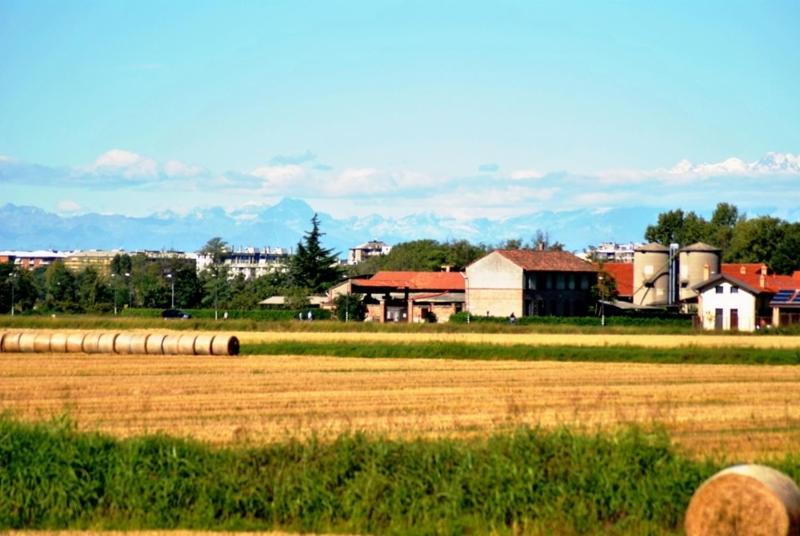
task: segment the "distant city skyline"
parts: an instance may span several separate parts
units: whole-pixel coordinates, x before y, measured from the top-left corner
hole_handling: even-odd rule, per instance
[[[589,3],[473,2],[117,2],[1,0],[0,5],[0,180],[3,201],[69,215],[91,213],[141,216],[167,211],[183,214],[217,205],[231,211],[248,206],[272,205],[285,197],[299,198],[336,217],[430,213],[462,220],[507,218],[542,211],[602,211],[626,207],[681,208],[708,213],[720,200],[733,203],[752,215],[767,213],[794,220],[800,219],[800,98],[800,4],[792,1],[752,2]]]

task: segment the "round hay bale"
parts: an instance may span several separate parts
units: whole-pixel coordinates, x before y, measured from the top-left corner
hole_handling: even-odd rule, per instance
[[[166,355],[174,355],[179,354],[179,345],[178,345],[180,337],[179,335],[166,335],[163,340],[162,347],[162,353]]]
[[[166,337],[163,335],[150,334],[145,337],[145,348],[144,353],[151,355],[161,355],[165,353],[163,349],[163,343]]]
[[[130,354],[147,354],[146,346],[148,338],[148,335],[140,334],[131,334],[130,337]]]
[[[100,353],[99,342],[101,334],[97,333],[89,333],[84,336],[82,348],[85,353]]]
[[[0,333],[0,352],[4,351],[4,348],[3,343],[6,336],[6,333]]]
[[[30,353],[35,352],[35,341],[37,334],[33,333],[22,333],[19,339],[19,347],[18,351],[24,353]]]
[[[214,337],[212,344],[212,355],[221,355],[234,356],[239,354],[240,345],[237,337],[229,335],[218,335]]]
[[[2,343],[2,350],[5,352],[20,352],[19,340],[22,334],[18,333],[7,333],[4,337]]]
[[[772,468],[760,465],[738,465],[726,469],[713,476],[701,485],[691,499],[685,518],[686,536],[718,536],[736,534],[783,536],[800,532],[800,489],[788,476]]]
[[[100,337],[98,344],[98,346],[100,353],[114,353],[115,349],[115,341],[119,334],[113,333],[103,333]]]
[[[69,334],[66,339],[66,352],[73,353],[80,353],[84,351],[84,342],[85,334],[73,333],[75,334]]]
[[[117,335],[116,339],[114,341],[114,352],[120,354],[131,354],[131,335],[126,333],[122,333]]]
[[[67,335],[63,333],[55,333],[50,336],[50,351],[57,353],[65,353],[67,350]]]
[[[40,353],[46,353],[51,351],[50,341],[51,337],[50,334],[38,333],[40,334],[36,334],[34,341],[34,351]]]
[[[194,353],[197,355],[212,355],[212,344],[215,336],[211,335],[199,335],[195,338],[194,345]]]
[[[194,355],[195,351],[194,349],[194,345],[196,337],[195,335],[180,335],[178,343],[178,353],[182,355]]]

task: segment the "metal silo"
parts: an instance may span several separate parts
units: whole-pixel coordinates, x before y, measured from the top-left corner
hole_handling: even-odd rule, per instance
[[[721,265],[721,250],[706,243],[698,242],[680,250],[679,255],[680,274],[679,278],[680,290],[680,299],[684,300],[696,297],[697,293],[690,288],[720,273]]]
[[[633,303],[637,305],[667,305],[669,301],[668,291],[669,287],[669,266],[670,255],[668,247],[655,243],[651,243],[636,248],[634,252],[634,294]]]

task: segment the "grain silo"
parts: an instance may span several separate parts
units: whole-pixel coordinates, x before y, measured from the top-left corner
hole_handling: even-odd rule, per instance
[[[654,305],[667,305],[669,301],[668,291],[669,287],[669,277],[670,251],[668,247],[655,243],[650,243],[636,248],[634,252],[634,291],[633,304],[647,306]]]
[[[694,298],[698,295],[692,287],[720,273],[721,265],[721,250],[702,241],[680,249],[678,258],[680,269],[679,284],[680,292],[679,296],[681,301]]]

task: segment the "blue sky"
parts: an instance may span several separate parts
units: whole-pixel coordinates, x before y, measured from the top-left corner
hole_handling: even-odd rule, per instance
[[[4,201],[33,205],[67,214],[94,211],[136,215],[219,205],[231,210],[245,204],[271,204],[285,196],[303,197],[316,208],[342,217],[348,214],[434,212],[459,217],[505,217],[541,210],[602,209],[639,204],[710,211],[718,201],[729,201],[751,210],[793,215],[800,192],[800,2],[465,2],[288,2],[24,1],[0,0],[0,187]]]

